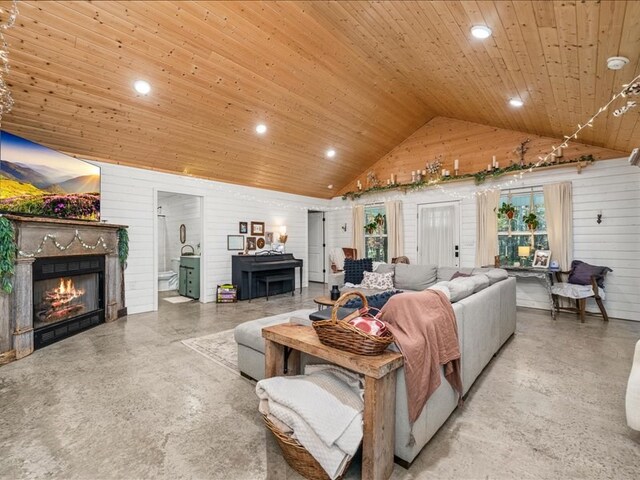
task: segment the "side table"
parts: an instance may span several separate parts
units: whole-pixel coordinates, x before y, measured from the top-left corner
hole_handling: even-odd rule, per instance
[[[365,376],[364,390],[362,479],[373,480],[387,480],[392,474],[395,443],[395,400],[396,372],[403,364],[403,356],[397,352],[386,351],[377,356],[367,356],[354,354],[326,346],[319,341],[313,327],[293,324],[280,324],[263,328],[262,335],[265,340],[265,378],[281,375],[296,375],[299,371],[300,352],[304,352]]]
[[[318,306],[318,310],[319,310],[324,306],[332,306],[335,304],[335,300],[332,300],[329,295],[325,295],[323,296],[315,297],[314,300],[314,304],[315,302]]]

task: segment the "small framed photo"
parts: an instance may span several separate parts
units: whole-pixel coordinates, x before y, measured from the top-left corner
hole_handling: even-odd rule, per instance
[[[256,250],[256,237],[248,237],[246,238],[247,246],[247,250]]]
[[[265,226],[264,222],[253,222],[252,220],[251,225],[251,235],[254,236],[263,236],[265,232]]]
[[[244,250],[244,236],[242,235],[227,235],[227,250],[233,251],[234,250]]]
[[[270,245],[273,244],[274,238],[274,233],[272,232],[266,232],[265,235],[265,243]]]
[[[551,250],[536,250],[534,256],[533,260],[532,267],[537,268],[549,268],[550,261],[551,255]]]
[[[247,234],[248,232],[248,222],[239,222],[239,233],[242,234]]]

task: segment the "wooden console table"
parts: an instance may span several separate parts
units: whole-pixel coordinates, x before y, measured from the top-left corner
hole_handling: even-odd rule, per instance
[[[387,480],[393,471],[395,439],[395,402],[396,372],[403,364],[403,358],[400,353],[387,351],[377,356],[367,356],[354,354],[323,345],[319,340],[312,327],[292,324],[281,324],[263,328],[262,335],[265,339],[265,378],[282,375],[294,375],[299,374],[300,352],[307,353],[355,372],[364,375],[363,449],[362,462],[362,478],[369,480]]]

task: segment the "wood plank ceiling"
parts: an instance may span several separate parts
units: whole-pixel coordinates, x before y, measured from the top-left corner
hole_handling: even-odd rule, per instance
[[[10,51],[11,70],[8,79],[15,101],[14,110],[3,119],[3,129],[64,152],[105,161],[326,198],[336,192],[436,115],[560,138],[588,118],[624,84],[640,72],[640,2],[527,2],[523,1],[375,2],[77,2],[20,2],[17,25],[6,33]],[[583,142],[628,152],[640,143],[640,124],[637,110],[620,117],[606,116],[581,138]],[[632,62],[616,73],[605,68],[607,57],[624,54]],[[494,35],[486,40],[473,39],[468,31],[475,23],[492,27]],[[148,80],[153,90],[148,96],[136,95],[131,86],[136,79]],[[526,106],[516,111],[506,103],[510,97],[522,97]],[[254,127],[262,121],[269,127],[265,136],[256,135]],[[338,152],[333,160],[324,157],[330,146]]]

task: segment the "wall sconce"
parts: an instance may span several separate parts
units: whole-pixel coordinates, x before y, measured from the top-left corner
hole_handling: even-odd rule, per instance
[[[597,213],[597,224],[601,224],[602,222],[602,212],[600,209]]]
[[[345,232],[347,231],[347,223],[344,223],[341,227],[342,231]]]

